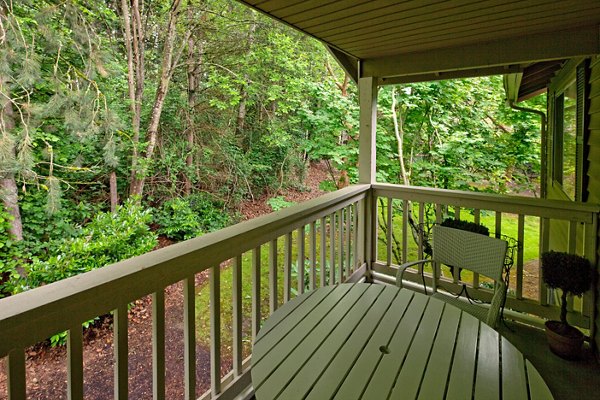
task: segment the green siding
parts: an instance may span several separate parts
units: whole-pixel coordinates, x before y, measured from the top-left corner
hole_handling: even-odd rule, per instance
[[[600,203],[600,57],[597,56],[592,59],[591,64],[589,93],[590,105],[588,109],[589,117],[589,135],[587,139],[587,160],[589,164],[587,169],[588,181],[587,194],[588,192],[588,201]],[[595,341],[597,350],[600,349],[600,318],[596,317]],[[596,288],[596,316],[600,307],[600,296],[598,293],[598,288]],[[597,246],[597,259],[600,260],[600,246]],[[598,242],[600,244],[600,236]]]

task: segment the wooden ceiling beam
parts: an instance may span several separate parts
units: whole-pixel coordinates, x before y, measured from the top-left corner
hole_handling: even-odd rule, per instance
[[[342,68],[350,77],[355,83],[358,83],[358,60],[330,46],[326,46],[327,49],[332,56],[336,59],[338,63]]]
[[[383,78],[444,72],[493,67],[497,66],[526,64],[534,61],[559,59],[596,54],[600,53],[600,29],[598,25],[591,25],[572,29],[521,36],[486,42],[448,48],[437,49],[429,51],[408,53],[378,58],[369,58],[362,60],[361,71],[361,76],[371,76]]]
[[[513,65],[509,66],[498,66],[483,68],[433,73],[422,74],[418,74],[378,79],[378,85],[386,85],[421,82],[444,80],[466,78],[470,78],[483,76],[513,74],[520,73],[523,71],[523,67],[518,65]]]

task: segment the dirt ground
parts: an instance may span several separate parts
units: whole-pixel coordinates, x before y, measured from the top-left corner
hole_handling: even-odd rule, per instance
[[[129,398],[133,400],[152,399],[152,304],[150,295],[137,301],[129,312]],[[84,395],[86,399],[113,399],[113,347],[112,318],[108,316],[98,321],[84,332]],[[52,400],[67,398],[66,347],[51,347],[46,342],[26,350],[27,399]],[[183,399],[184,377],[183,306],[182,284],[178,283],[165,289],[165,306],[166,330],[165,334],[166,368],[166,399]],[[282,194],[288,202],[301,202],[324,194],[319,188],[320,182],[330,177],[324,164],[314,164],[309,170],[302,190],[288,190]],[[196,348],[197,382],[197,395],[199,396],[210,388],[210,350],[198,344]],[[240,210],[246,220],[271,212],[270,206],[266,202],[269,197],[265,195],[250,202],[244,203]],[[0,359],[0,399],[7,399],[5,363]],[[231,360],[222,359],[222,374],[231,369]],[[158,248],[169,246],[172,242],[165,238],[159,238]],[[207,278],[207,274],[197,274],[196,285],[201,285]]]

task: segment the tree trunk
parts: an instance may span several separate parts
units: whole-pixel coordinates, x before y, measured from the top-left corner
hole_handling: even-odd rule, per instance
[[[236,126],[236,136],[242,140],[243,148],[246,152],[249,148],[249,144],[243,137],[245,122],[247,111],[248,87],[250,84],[249,75],[244,73],[244,80],[245,82],[240,89],[240,101],[238,107]],[[255,38],[254,36],[256,28],[256,22],[253,20],[249,28],[247,43],[247,48],[246,59],[252,50]]]
[[[196,38],[193,34],[189,36],[187,46],[187,62],[188,66],[187,70],[188,84],[188,108],[186,116],[187,118],[187,132],[186,163],[187,171],[183,174],[184,186],[184,195],[189,196],[192,191],[192,180],[190,176],[192,169],[194,160],[193,155],[195,144],[195,137],[196,129],[194,115],[195,109],[197,105],[197,93],[199,88],[200,78],[202,68],[204,45],[202,37],[198,43]],[[193,8],[188,4],[188,18],[191,23],[194,18]],[[201,22],[206,20],[206,13],[200,17]]]
[[[395,86],[392,89],[392,104],[391,108],[393,121],[394,125],[394,131],[397,142],[398,157],[401,169],[402,179],[404,185],[411,185],[407,174],[404,159],[403,151],[404,129],[403,131],[402,116],[399,120],[396,110],[397,103],[396,100],[396,95]]]
[[[350,77],[347,73],[344,73],[344,79],[342,82],[338,82],[336,78],[335,74],[327,58],[325,66],[328,72],[334,81],[334,84],[337,86],[341,93],[342,97],[347,97]],[[339,179],[336,183],[337,189],[343,188],[349,185],[349,179],[347,170],[341,169]],[[348,130],[342,129],[338,137],[338,143],[340,146],[347,145],[349,139]],[[347,157],[342,158],[342,162],[344,165],[347,161]],[[347,125],[349,130],[353,127],[348,124]]]
[[[180,13],[181,0],[173,0],[169,14],[169,19],[167,33],[163,49],[163,56],[161,66],[161,73],[153,107],[151,112],[149,124],[146,133],[147,140],[148,142],[144,156],[147,165],[148,161],[152,160],[157,141],[158,131],[161,115],[174,67],[180,54],[174,58],[174,51],[177,21]],[[132,182],[131,195],[136,196],[142,196],[147,172],[145,168],[137,168],[136,174]]]
[[[117,178],[116,172],[115,171],[111,171],[109,178],[110,192],[110,198],[111,212],[115,214],[118,203]]]
[[[139,156],[138,150],[141,115],[141,107],[143,95],[144,83],[144,62],[143,55],[144,51],[143,40],[143,35],[139,5],[139,0],[133,0],[131,3],[131,11],[129,5],[129,0],[121,0],[121,8],[127,56],[128,74],[127,73],[129,99],[132,122],[132,147],[130,189],[130,194],[139,192],[136,187],[137,183]]]
[[[15,240],[23,240],[22,222],[18,202],[18,191],[14,174],[9,166],[6,171],[0,174],[0,196],[2,200],[4,208],[13,218],[10,222],[9,233]],[[12,103],[6,96],[0,96],[0,129],[3,136],[8,137],[9,133],[14,130],[15,126]],[[3,77],[0,77],[0,91],[8,96],[10,92],[6,87],[7,80]],[[14,161],[16,150],[14,146],[9,150]]]

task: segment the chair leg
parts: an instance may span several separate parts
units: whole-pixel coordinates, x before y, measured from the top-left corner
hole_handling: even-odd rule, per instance
[[[427,295],[428,294],[424,274],[422,274],[421,273],[422,279],[424,290],[425,295]]]

